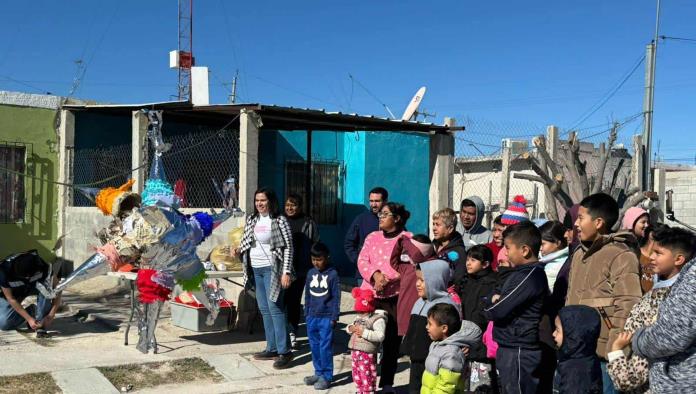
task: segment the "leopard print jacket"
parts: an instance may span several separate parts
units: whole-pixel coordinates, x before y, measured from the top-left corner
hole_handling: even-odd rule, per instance
[[[625,355],[608,363],[608,372],[617,390],[623,393],[632,394],[641,394],[650,393],[648,378],[649,372],[649,366],[647,360],[632,354],[627,357]],[[624,331],[633,333],[640,328],[654,324],[657,318],[658,308],[659,304],[666,298],[670,291],[670,287],[664,287],[651,290],[642,297],[638,304],[633,307],[624,327]]]

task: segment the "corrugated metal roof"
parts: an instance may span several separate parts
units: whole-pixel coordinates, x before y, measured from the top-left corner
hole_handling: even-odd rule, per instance
[[[319,130],[325,128],[331,130],[347,131],[354,130],[395,131],[409,131],[439,133],[445,133],[453,131],[447,126],[421,122],[387,118],[370,115],[361,115],[353,113],[331,112],[321,109],[302,108],[254,103],[236,104],[221,104],[201,106],[195,106],[187,102],[162,102],[135,104],[124,104],[118,105],[106,104],[67,105],[63,108],[73,110],[94,110],[112,112],[128,112],[141,109],[166,110],[175,111],[182,113],[194,113],[198,115],[214,114],[226,116],[231,115],[236,116],[243,109],[254,110],[261,114],[265,127],[288,127],[292,129],[308,129]]]

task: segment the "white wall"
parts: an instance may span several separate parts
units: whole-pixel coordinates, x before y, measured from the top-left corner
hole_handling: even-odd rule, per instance
[[[455,172],[453,184],[453,195],[452,208],[458,210],[462,200],[468,196],[475,195],[481,197],[488,208],[489,200],[489,184],[492,182],[490,197],[491,204],[496,204],[501,202],[501,185],[502,171],[490,171],[488,172],[479,172],[463,173]],[[509,200],[511,201],[516,194],[523,194],[528,201],[532,201],[534,196],[534,186],[537,185],[539,195],[538,212],[545,212],[545,202],[543,196],[543,189],[541,184],[512,177],[513,173],[522,173],[534,175],[533,170],[525,170],[521,171],[513,171],[511,175]],[[532,215],[532,207],[528,207],[529,214]],[[494,213],[493,218],[498,215]]]
[[[666,173],[665,186],[666,190],[673,190],[673,208],[676,218],[692,226],[696,226],[696,171],[669,171]],[[678,225],[668,220],[665,222],[670,225]]]

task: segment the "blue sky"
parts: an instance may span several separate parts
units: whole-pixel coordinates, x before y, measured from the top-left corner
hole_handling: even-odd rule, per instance
[[[386,116],[385,110],[372,94],[399,116],[413,94],[422,85],[429,87],[422,107],[442,121],[442,117],[469,118],[539,129],[551,123],[568,129],[631,70],[654,34],[655,2],[651,0],[615,1],[512,1],[481,2],[467,1],[255,1],[200,0],[194,4],[194,52],[198,64],[211,67],[211,101],[225,103],[235,70],[240,70],[239,100]],[[0,89],[66,95],[76,74],[75,60],[81,59],[88,65],[76,97],[119,103],[167,101],[176,93],[176,71],[168,69],[168,52],[177,46],[177,2],[173,0],[114,0],[61,2],[42,0],[29,2],[12,1],[4,4],[0,20],[5,28],[0,40]],[[696,148],[693,114],[696,101],[696,41],[659,41],[654,132],[655,147],[665,159],[685,159],[692,164]],[[599,130],[611,119],[624,119],[642,111],[644,68],[642,64],[613,98],[578,127],[601,126],[584,131],[586,135]],[[696,2],[688,0],[662,0],[662,35],[696,39]],[[622,130],[623,142],[640,129],[638,120]]]

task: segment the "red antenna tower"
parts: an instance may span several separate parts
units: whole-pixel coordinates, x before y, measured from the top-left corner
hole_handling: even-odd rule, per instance
[[[178,59],[178,101],[191,101],[191,67],[195,66],[195,61],[192,50],[193,22],[193,0],[178,0],[178,49],[177,53]]]

